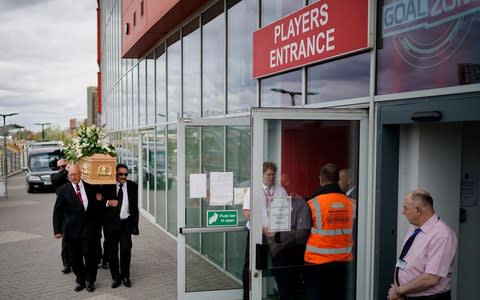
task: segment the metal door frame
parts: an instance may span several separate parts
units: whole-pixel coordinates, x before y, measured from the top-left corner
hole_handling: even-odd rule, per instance
[[[264,142],[266,137],[265,126],[265,120],[355,120],[360,121],[359,152],[359,199],[367,199],[364,204],[359,205],[357,214],[358,224],[357,257],[356,299],[364,299],[365,295],[369,295],[371,282],[367,279],[372,277],[374,251],[372,246],[373,242],[374,214],[374,200],[366,198],[369,188],[373,183],[368,173],[370,152],[374,149],[373,145],[369,148],[369,118],[368,111],[364,109],[338,109],[332,108],[328,109],[304,108],[252,108],[252,123],[251,127],[252,143],[252,162],[251,173],[252,198],[261,198],[263,194],[262,181],[262,172],[258,172],[258,166],[262,166],[264,159]],[[262,299],[263,284],[262,279],[262,270],[256,269],[256,244],[262,244],[262,209],[255,209],[254,201],[252,201],[250,236],[250,265],[251,299]]]
[[[250,126],[250,116],[240,116],[242,117],[222,118],[209,118],[193,119],[189,118],[179,119],[177,123],[177,179],[179,188],[177,192],[177,224],[178,228],[177,245],[177,295],[178,299],[193,299],[197,300],[208,299],[240,299],[242,294],[242,289],[224,290],[216,290],[196,292],[187,292],[185,289],[186,278],[185,274],[186,270],[185,256],[186,243],[184,234],[188,233],[242,231],[247,229],[243,226],[231,227],[186,228],[185,217],[185,188],[186,184],[185,163],[185,127],[230,126]]]

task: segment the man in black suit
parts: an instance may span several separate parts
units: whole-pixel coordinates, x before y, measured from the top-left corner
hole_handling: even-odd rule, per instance
[[[107,199],[105,204],[106,208],[104,211],[104,219],[105,249],[110,266],[110,270],[113,281],[111,287],[116,288],[122,283],[127,287],[131,287],[130,274],[130,269],[132,240],[131,235],[139,235],[138,223],[139,221],[138,198],[138,187],[136,183],[127,179],[128,175],[128,167],[123,164],[118,164],[116,168],[116,175],[117,183],[114,185],[108,185],[104,187],[104,199]],[[120,269],[119,266],[119,244],[120,246]]]
[[[68,175],[68,168],[69,162],[65,159],[59,159],[57,162],[58,173],[53,174],[51,175],[52,183],[54,187],[56,192],[57,192],[60,187],[69,182]],[[71,261],[70,254],[67,248],[66,240],[62,238],[62,246],[61,255],[63,266],[62,273],[67,274],[71,272]]]
[[[58,189],[56,201],[53,212],[53,226],[54,234],[56,239],[64,238],[70,251],[72,267],[76,277],[76,284],[74,291],[78,292],[82,290],[86,287],[88,292],[94,292],[97,272],[96,247],[98,236],[98,229],[101,219],[102,206],[101,195],[97,194],[96,187],[82,181],[80,168],[76,165],[70,165],[68,172],[68,176],[71,184],[65,184]]]

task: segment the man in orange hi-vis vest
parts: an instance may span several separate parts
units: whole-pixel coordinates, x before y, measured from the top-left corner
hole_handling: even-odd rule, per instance
[[[338,184],[339,170],[335,164],[329,163],[320,168],[320,189],[318,195],[308,201],[312,217],[312,226],[304,257],[305,263],[312,266],[304,272],[304,279],[306,287],[306,292],[308,299],[346,299],[347,293],[348,266],[352,259],[352,244],[353,210],[351,200],[343,194]]]

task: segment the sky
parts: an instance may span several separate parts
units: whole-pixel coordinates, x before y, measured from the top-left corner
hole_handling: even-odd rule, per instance
[[[82,119],[86,118],[86,110],[87,86],[97,86],[97,73],[99,69],[96,60],[96,13],[97,1],[93,0],[0,0],[0,114],[19,113],[17,116],[6,117],[6,124],[18,124],[36,132],[41,132],[41,126],[33,124],[49,122],[63,129],[68,127],[68,120],[72,118]],[[3,126],[3,118],[0,117],[0,126]]]

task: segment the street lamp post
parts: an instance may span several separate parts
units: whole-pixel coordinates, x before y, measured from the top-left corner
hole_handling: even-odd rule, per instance
[[[7,199],[8,198],[7,187],[8,169],[7,171],[7,145],[6,141],[7,135],[7,130],[4,131],[4,137],[3,135],[4,141],[3,160],[3,168],[5,179],[5,199]],[[17,115],[19,113],[11,113],[7,114],[0,114],[3,118],[3,126],[5,130],[6,124],[6,117]]]
[[[291,106],[295,106],[295,99],[294,97],[298,95],[302,96],[302,92],[298,91],[290,91],[285,89],[279,88],[271,88],[270,90],[274,92],[277,92],[283,94],[287,94],[290,96],[291,102]],[[315,95],[319,93],[314,92],[308,92],[305,94],[310,95]]]
[[[52,123],[48,122],[44,122],[46,123],[36,123],[33,125],[40,125],[42,128],[42,141],[45,141],[45,134],[44,127],[45,125],[49,125]]]

